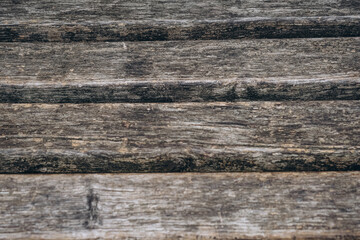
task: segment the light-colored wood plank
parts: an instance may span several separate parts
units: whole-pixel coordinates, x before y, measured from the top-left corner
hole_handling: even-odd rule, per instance
[[[219,0],[208,1],[164,0],[157,1],[149,0],[139,1],[121,0],[94,1],[86,0],[58,0],[54,1],[44,0],[2,0],[0,4],[0,41],[107,41],[138,40],[173,40],[206,39],[257,38],[325,37],[352,36],[360,36],[360,9],[358,1],[344,0],[331,0],[327,1],[319,0],[308,1],[294,0],[240,0],[223,1]]]
[[[329,39],[306,39],[262,40],[194,41],[157,42],[85,43],[68,44],[60,43],[35,44],[31,43],[4,43],[0,45],[0,102],[39,102],[48,103],[71,102],[77,103],[86,102],[163,102],[218,101],[270,100],[360,100],[360,38],[331,38]]]
[[[318,101],[316,102],[249,102],[227,103],[113,104],[0,104],[0,172],[5,173],[38,172],[160,172],[185,171],[274,171],[360,170],[360,101]]]
[[[0,175],[0,239],[216,239],[358,239],[360,235],[360,172],[327,172],[325,173],[245,173],[199,174],[189,173],[179,174],[59,175]]]

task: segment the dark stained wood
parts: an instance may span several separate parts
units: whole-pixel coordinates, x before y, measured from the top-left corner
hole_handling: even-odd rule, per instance
[[[302,39],[199,41],[141,42],[95,43],[78,43],[74,44],[54,43],[4,43],[0,46],[0,102],[19,103],[35,102],[46,103],[127,102],[242,101],[247,100],[360,100],[360,38],[330,38],[328,39]]]
[[[360,170],[360,101],[321,101],[317,102],[262,102],[214,103],[92,104],[0,104],[0,172],[5,173],[22,173],[37,172],[41,173],[110,172],[173,172],[196,171],[208,172],[215,171],[313,171],[336,170]]]
[[[327,172],[325,173],[246,173],[196,174],[192,173],[176,174],[112,174],[101,175],[97,174],[87,175],[0,175],[0,239],[313,239],[360,239],[360,207],[359,203],[360,172]]]
[[[51,41],[128,41],[211,39],[258,38],[340,37],[360,36],[360,6],[358,1],[344,0],[332,0],[328,1],[318,0],[311,1],[291,0],[263,0],[259,1],[251,0],[235,0],[225,1],[221,0],[205,1],[168,0],[158,1],[147,0],[143,1],[117,0],[96,1],[84,0],[58,0],[54,1],[44,0],[1,0],[0,5],[0,41],[38,41],[42,42]]]

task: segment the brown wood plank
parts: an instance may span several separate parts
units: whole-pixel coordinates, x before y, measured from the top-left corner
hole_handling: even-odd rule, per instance
[[[360,170],[360,101],[320,101],[318,102],[250,102],[226,103],[112,104],[0,104],[0,172],[5,173],[19,173],[40,172],[44,173],[79,172],[172,172],[195,171],[209,172],[214,171],[311,171],[338,170]]]
[[[174,40],[207,39],[260,38],[339,37],[360,36],[360,6],[358,1],[344,0],[331,0],[327,1],[319,0],[310,1],[292,0],[240,0],[224,1],[220,0],[206,1],[166,0],[154,1],[150,0],[138,1],[123,1],[113,0],[101,1],[79,0],[75,1],[69,0],[2,0],[0,4],[0,41],[95,41]]]
[[[284,100],[360,100],[360,38],[330,38],[328,39],[300,39],[201,41],[138,42],[102,43],[78,43],[74,44],[54,43],[4,43],[0,46],[0,102],[76,103],[95,102],[174,102],[205,101]]]
[[[359,202],[360,172],[325,172],[323,173],[236,173],[198,174],[194,173],[174,174],[110,174],[100,175],[96,174],[86,175],[0,175],[0,239],[218,239],[360,239],[360,207]]]

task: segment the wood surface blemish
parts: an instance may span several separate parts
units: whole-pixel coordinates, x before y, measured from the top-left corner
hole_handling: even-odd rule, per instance
[[[88,229],[92,229],[96,228],[96,225],[99,224],[101,225],[101,219],[99,215],[98,209],[98,205],[100,197],[97,195],[91,187],[88,191],[87,200],[87,202],[88,212],[86,221],[84,223],[85,228]]]

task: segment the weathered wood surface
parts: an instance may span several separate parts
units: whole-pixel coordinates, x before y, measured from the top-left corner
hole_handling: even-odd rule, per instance
[[[156,1],[151,0],[139,1],[129,1],[108,0],[104,1],[76,0],[58,0],[54,1],[44,0],[1,0],[0,5],[0,41],[83,41],[170,40],[209,39],[251,38],[271,38],[360,36],[360,6],[359,1],[345,0],[316,0],[312,1],[292,0],[240,0],[225,1],[221,0],[205,1],[168,0]]]
[[[257,100],[360,100],[360,38],[330,38],[328,39],[301,39],[198,41],[144,42],[99,43],[78,43],[74,44],[54,43],[41,44],[37,43],[4,43],[0,45],[0,102],[35,102],[52,103],[71,102],[75,103],[88,102],[173,102],[196,101],[232,101]]]
[[[226,171],[289,171],[360,170],[360,101],[321,101],[317,102],[267,102],[207,103],[97,104],[0,104],[0,173],[19,173],[40,172],[44,173],[79,172],[139,172]]]
[[[324,173],[247,173],[197,174],[191,173],[177,174],[59,175],[0,175],[0,239],[156,239],[285,239],[359,239],[360,235],[360,187],[360,172],[328,172]]]

